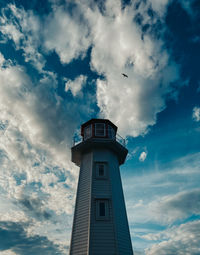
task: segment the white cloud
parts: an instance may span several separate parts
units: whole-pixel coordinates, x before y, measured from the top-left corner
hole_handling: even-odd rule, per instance
[[[18,30],[17,29],[13,24],[5,24],[5,22],[2,18],[1,21],[3,21],[4,25],[0,28],[3,30],[1,30],[3,34],[5,34],[10,38],[8,39],[13,39],[13,41],[17,44],[18,44],[23,36],[21,32]]]
[[[39,51],[41,32],[41,23],[39,18],[30,10],[26,12],[23,8],[18,8],[13,4],[8,4],[7,7],[2,10],[2,15],[0,18],[1,23],[0,28],[3,34],[5,39],[12,39],[17,49],[22,49],[24,52],[24,57],[26,62],[30,62],[41,72],[45,64],[44,58]]]
[[[193,110],[192,117],[194,121],[199,122],[200,120],[200,107],[194,107]]]
[[[39,47],[47,53],[55,50],[63,63],[69,63],[74,59],[80,57],[84,57],[89,47],[92,47],[91,60],[91,68],[100,74],[104,75],[105,79],[97,79],[97,102],[101,112],[101,117],[108,118],[119,126],[120,133],[124,135],[129,135],[136,136],[147,133],[150,126],[155,124],[157,113],[161,111],[165,108],[165,97],[171,93],[172,98],[174,93],[170,84],[179,78],[179,74],[177,65],[170,60],[168,53],[164,48],[162,40],[152,36],[153,32],[152,28],[158,20],[162,20],[165,14],[168,2],[167,0],[160,2],[156,0],[152,0],[145,4],[142,2],[136,10],[135,3],[129,4],[123,11],[121,8],[121,2],[110,0],[105,2],[105,7],[103,14],[93,1],[77,1],[70,13],[66,12],[64,7],[60,5],[52,2],[53,10],[46,19],[41,20],[30,11],[26,13],[23,9],[18,9],[13,5],[8,5],[11,12],[11,17],[3,16],[2,30],[5,36],[12,38],[18,48],[23,48],[26,61],[32,61],[34,65],[39,64],[38,69],[42,69],[45,63],[43,57],[39,51]],[[142,18],[142,25],[148,24],[150,30],[145,33],[142,31],[141,27],[133,20],[137,18],[139,14]],[[79,83],[72,87],[72,82],[69,87],[74,95],[81,89]],[[147,13],[150,7],[157,13],[152,17]],[[124,79],[121,74],[123,72],[128,74],[128,79]],[[69,3],[66,3],[66,9]]]
[[[49,149],[55,155],[66,158],[66,154],[63,150],[65,144],[71,145],[72,134],[76,126],[74,116],[71,115],[73,107],[72,108],[73,103],[65,107],[71,107],[69,112],[68,110],[63,108],[65,102],[55,94],[54,90],[47,90],[51,88],[54,89],[57,85],[55,76],[50,73],[42,78],[36,86],[34,86],[24,70],[19,66],[12,65],[9,61],[4,62],[5,67],[0,68],[0,77],[1,85],[0,90],[1,106],[1,117],[4,122],[7,120],[9,124],[6,133],[2,139],[7,139],[6,146],[7,150],[12,151],[13,159],[18,158],[18,162],[31,158],[30,145],[40,146],[38,148],[41,150]],[[11,136],[20,137],[16,140],[8,140]],[[74,121],[67,122],[71,117]],[[55,148],[59,154],[54,152]],[[63,129],[66,124],[65,131]]]
[[[30,145],[35,145],[41,150],[49,150],[56,157],[63,160],[57,161],[60,163],[69,161],[70,155],[66,153],[66,146],[67,144],[70,148],[73,135],[78,123],[81,121],[79,116],[83,113],[87,114],[90,110],[86,111],[91,101],[85,104],[85,102],[67,101],[58,96],[56,92],[57,84],[56,76],[51,73],[46,73],[36,84],[32,84],[32,82],[21,66],[15,65],[6,60],[0,70],[0,79],[1,83],[0,92],[1,103],[0,107],[2,120],[5,122],[7,120],[9,124],[6,132],[7,136],[12,136],[12,135],[21,137],[20,143],[14,140],[11,143],[13,153],[19,153],[22,161],[22,159],[30,158]],[[77,112],[76,107],[83,103],[83,107]],[[14,158],[18,155],[13,155]]]
[[[49,229],[53,229],[55,235],[56,229],[64,223],[60,220],[55,228],[54,224],[59,215],[64,215],[65,219],[71,223],[71,216],[73,209],[77,177],[78,173],[77,168],[71,163],[70,150],[72,136],[77,124],[80,120],[79,114],[82,114],[82,109],[77,113],[77,104],[80,105],[80,101],[76,103],[63,101],[55,92],[57,84],[56,77],[51,73],[47,73],[34,85],[21,66],[15,65],[10,60],[6,61],[2,55],[0,55],[1,62],[0,71],[0,160],[1,167],[0,176],[0,201],[8,201],[0,205],[0,218],[2,221],[27,222],[32,222],[31,226],[36,226],[39,221],[43,232],[36,228],[34,233],[52,237],[53,233],[45,231],[46,218],[49,219]],[[34,210],[30,211],[19,202],[24,200],[24,194],[26,194],[28,203]],[[64,238],[70,230],[71,225],[67,229],[61,228],[62,243],[65,244]],[[41,208],[36,211],[30,201],[40,201]],[[87,109],[87,104],[83,110]]]
[[[147,156],[147,152],[143,151],[140,155],[139,160],[142,162],[144,162]]]
[[[23,49],[25,61],[33,64],[40,72],[44,72],[45,60],[43,53],[48,53],[54,51],[58,54],[62,63],[69,63],[75,58],[84,57],[91,42],[88,28],[86,20],[83,20],[84,16],[80,12],[78,7],[70,13],[65,11],[63,7],[56,6],[48,16],[42,19],[30,10],[26,11],[22,8],[18,8],[13,4],[8,4],[6,8],[2,9],[2,14],[0,18],[1,23],[0,28],[5,40],[12,39],[17,49]]]
[[[72,10],[72,15],[64,11],[63,7],[56,7],[54,11],[49,16],[46,21],[44,31],[44,44],[47,51],[51,51],[55,50],[59,56],[62,63],[68,63],[75,58],[77,58],[80,56],[84,57],[87,50],[90,44],[90,38],[87,33],[89,33],[86,22],[82,19],[81,21],[81,15],[77,7],[76,10]]]
[[[71,91],[74,97],[78,95],[85,83],[86,83],[87,77],[83,75],[79,75],[81,76],[76,77],[76,79],[72,81],[73,80],[67,79],[66,78],[65,88],[66,93],[69,89]]]
[[[105,2],[105,7],[102,13],[93,1],[77,1],[70,13],[65,12],[63,7],[61,8],[60,3],[52,2],[53,11],[44,22],[44,48],[47,52],[55,50],[63,63],[68,63],[75,58],[84,57],[86,52],[92,45],[91,68],[100,74],[104,75],[105,79],[97,79],[97,101],[101,111],[101,117],[105,117],[110,119],[119,126],[120,132],[124,135],[130,135],[137,136],[148,132],[148,127],[155,124],[157,113],[161,111],[165,108],[165,97],[170,93],[173,98],[173,88],[169,85],[179,78],[178,67],[169,58],[167,51],[163,50],[163,41],[151,36],[151,32],[143,33],[141,29],[137,23],[132,21],[140,14],[142,18],[142,25],[148,24],[151,29],[156,22],[164,17],[168,3],[167,0],[160,2],[156,0],[151,0],[146,4],[140,3],[138,9],[135,9],[135,2],[121,10],[121,1],[110,0]],[[148,10],[151,6],[156,14],[153,18],[148,15]],[[80,86],[76,85],[71,91],[76,96],[76,89],[80,91]],[[123,79],[121,72],[128,73],[129,79]],[[66,2],[66,8],[69,6]]]
[[[164,255],[173,254],[182,255],[186,254],[195,255],[200,253],[199,242],[200,244],[200,231],[199,233],[200,225],[200,221],[196,219],[196,221],[189,222],[181,225],[172,227],[172,228],[155,235],[147,235],[143,237],[149,240],[159,240],[162,238],[164,240],[160,242],[155,244],[150,248],[145,251],[147,255]]]
[[[165,96],[174,90],[170,87],[170,83],[175,81],[179,77],[178,72],[178,67],[174,63],[170,61],[167,51],[163,50],[163,46],[162,41],[152,37],[150,33],[143,33],[140,27],[133,20],[139,13],[150,26],[156,23],[155,18],[151,19],[147,13],[148,5],[141,4],[139,9],[135,10],[133,5],[127,6],[123,11],[121,10],[120,1],[106,1],[105,6],[104,15],[96,8],[90,9],[85,7],[84,12],[89,22],[91,29],[93,43],[91,63],[91,68],[99,73],[104,75],[105,79],[97,79],[97,101],[101,111],[101,116],[111,119],[119,128],[121,134],[136,136],[144,134],[148,131],[148,126],[156,124],[156,114],[165,108]],[[125,79],[121,74],[122,72],[129,76]]]
[[[4,57],[0,54],[2,66],[0,68],[0,110],[1,116],[0,123],[1,127],[0,131],[1,167],[0,179],[3,190],[9,192],[8,196],[19,199],[25,189],[31,190],[31,183],[35,183],[34,189],[38,195],[41,191],[49,196],[48,198],[49,208],[58,212],[72,213],[72,207],[75,187],[78,173],[77,168],[71,161],[70,148],[72,144],[72,138],[75,130],[82,117],[90,112],[90,103],[92,103],[92,97],[87,104],[85,101],[66,101],[57,95],[55,91],[57,86],[56,76],[51,73],[47,73],[34,85],[21,66],[15,65],[10,61],[5,61]],[[55,197],[55,193],[58,197],[64,196],[66,199],[62,201],[56,209],[57,202]],[[42,183],[42,189],[37,187],[37,183]],[[61,181],[57,176],[62,176]],[[20,184],[16,183],[19,178]],[[79,111],[76,110],[79,106]]]
[[[7,250],[9,249],[2,251],[0,251],[0,255],[17,255],[17,253],[13,252],[11,249]]]

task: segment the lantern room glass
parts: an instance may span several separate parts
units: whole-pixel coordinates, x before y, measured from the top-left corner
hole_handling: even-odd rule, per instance
[[[109,125],[108,126],[108,137],[112,139],[115,139],[115,132],[113,128]]]
[[[105,129],[105,124],[103,123],[95,123],[95,136],[105,137],[106,134]]]
[[[92,126],[90,125],[86,127],[85,126],[84,133],[84,140],[85,140],[89,139],[92,135]]]

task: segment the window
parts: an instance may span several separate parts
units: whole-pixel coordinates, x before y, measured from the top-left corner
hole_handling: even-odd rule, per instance
[[[105,179],[107,177],[106,164],[107,163],[101,162],[97,163],[96,164],[96,178],[101,179]]]
[[[99,170],[98,168],[99,172],[99,176],[104,176],[105,175],[104,170],[104,164],[99,164]]]
[[[90,138],[92,134],[91,129],[91,125],[90,125],[84,128],[84,140],[86,140]]]
[[[106,211],[105,202],[103,201],[102,200],[99,204],[99,216],[101,217],[105,217],[106,213]]]
[[[109,200],[107,199],[96,199],[96,220],[109,220]]]
[[[113,128],[109,125],[108,126],[108,137],[112,139],[115,139],[115,132]]]
[[[103,123],[95,123],[95,136],[99,136],[104,137],[105,135],[105,124]]]

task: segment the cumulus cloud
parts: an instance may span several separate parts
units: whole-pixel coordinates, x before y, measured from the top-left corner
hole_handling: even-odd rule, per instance
[[[199,122],[200,120],[200,107],[194,107],[193,110],[192,117],[194,121]]]
[[[144,33],[137,21],[139,15],[143,23],[142,26],[146,24],[152,29],[155,24],[160,18],[155,15],[153,19],[148,15],[147,10],[154,5],[144,5],[144,3],[139,4],[139,8],[136,9],[134,3],[128,6],[122,11],[120,1],[106,1],[103,15],[97,7],[93,9],[85,8],[85,14],[88,19],[91,29],[93,44],[91,56],[91,67],[105,78],[97,80],[97,101],[101,111],[101,116],[108,118],[118,125],[122,134],[135,136],[148,132],[148,126],[155,124],[157,113],[161,111],[165,108],[165,99],[166,95],[173,91],[171,84],[179,78],[178,67],[171,61],[167,52],[163,46],[162,41],[152,36],[154,30]],[[121,72],[128,74],[128,79],[124,79]],[[157,2],[155,11],[159,8]]]
[[[73,81],[69,79],[66,79],[65,88],[66,93],[69,89],[71,91],[74,97],[77,96],[85,83],[86,83],[87,77],[83,75],[78,76],[74,81],[73,79]]]
[[[194,255],[199,254],[200,250],[199,246],[200,240],[200,234],[199,230],[200,226],[200,221],[196,219],[196,221],[186,223],[176,227],[175,226],[170,229],[155,235],[149,235],[145,236],[146,239],[151,240],[158,240],[162,237],[163,241],[155,244],[150,248],[145,251],[147,255],[161,255],[176,254],[180,255],[189,254]]]
[[[0,160],[1,168],[0,177],[1,201],[9,201],[0,206],[0,217],[1,221],[24,222],[30,223],[25,230],[31,235],[46,236],[66,252],[66,237],[70,240],[73,206],[78,172],[76,167],[71,163],[70,149],[74,132],[78,125],[83,122],[84,116],[90,115],[94,109],[90,106],[95,102],[95,97],[89,91],[80,97],[78,101],[63,99],[57,92],[58,86],[57,77],[55,73],[44,70],[45,60],[43,53],[47,54],[56,51],[62,62],[67,63],[80,56],[84,57],[89,42],[87,26],[80,25],[80,15],[66,13],[63,8],[57,8],[47,17],[41,19],[31,11],[26,11],[11,4],[2,10],[1,21],[1,31],[5,41],[12,40],[16,50],[22,50],[25,61],[30,63],[39,71],[40,75],[32,80],[27,74],[25,68],[9,60],[5,60],[4,56],[0,53],[0,117]],[[74,96],[78,96],[86,81],[86,77],[82,75],[73,81],[67,79],[67,84]]]
[[[40,72],[44,72],[45,62],[46,64],[44,54],[50,53],[54,51],[58,54],[62,63],[69,63],[74,59],[79,57],[83,58],[86,54],[87,50],[91,43],[91,39],[86,21],[79,8],[72,8],[71,13],[65,11],[64,6],[56,6],[50,14],[44,19],[42,19],[31,10],[25,11],[22,7],[18,8],[13,4],[8,4],[6,8],[2,9],[2,14],[0,18],[1,23],[0,28],[5,40],[12,40],[17,50],[23,50],[23,54],[26,62],[32,63]]]
[[[167,0],[161,2],[153,0],[146,3],[140,2],[135,2],[128,5],[123,9],[119,0],[116,1],[110,0],[102,4],[96,4],[92,1],[78,1],[71,7],[71,12],[66,12],[64,9],[69,8],[70,2],[65,4],[65,8],[59,3],[52,2],[53,11],[45,19],[41,20],[32,11],[27,12],[22,9],[17,8],[13,5],[9,5],[4,11],[2,17],[2,24],[1,28],[5,37],[13,40],[17,48],[23,49],[25,60],[31,62],[41,70],[44,69],[45,62],[42,53],[48,54],[53,51],[57,53],[62,63],[66,64],[79,57],[84,57],[90,46],[91,48],[91,69],[95,71],[105,79],[97,79],[97,92],[96,90],[97,103],[100,109],[100,116],[110,119],[119,126],[120,132],[124,135],[129,135],[136,136],[147,133],[149,126],[156,124],[156,115],[165,108],[165,97],[171,93],[172,97],[174,89],[172,85],[179,77],[178,66],[171,60],[168,53],[165,49],[161,37],[155,35],[154,27],[158,22],[162,22],[165,15],[168,2]],[[74,96],[81,88],[81,82],[77,80],[75,87],[71,82],[66,86],[66,90],[70,89]],[[128,79],[124,79],[121,74],[123,72],[128,74]],[[149,14],[149,10],[154,12],[153,16]],[[142,28],[149,27],[146,31]]]
[[[41,20],[31,12],[27,13],[22,9],[18,9],[13,5],[9,5],[9,9],[11,18],[4,12],[2,30],[5,36],[12,39],[18,48],[23,48],[26,59],[42,65],[40,69],[44,66],[44,61],[39,57],[43,58],[39,51],[39,47],[47,53],[54,51],[58,54],[62,63],[68,63],[79,57],[84,57],[89,47],[92,47],[91,56],[91,69],[96,71],[99,75],[103,75],[104,79],[97,79],[97,101],[102,117],[108,118],[118,125],[122,134],[136,136],[148,132],[148,127],[156,123],[156,115],[165,108],[165,100],[166,96],[173,93],[173,86],[170,85],[179,78],[178,66],[171,60],[168,53],[164,48],[163,42],[155,36],[153,27],[164,18],[168,1],[161,2],[152,0],[147,3],[132,3],[123,9],[119,0],[116,1],[110,0],[104,3],[104,8],[100,8],[101,4],[97,5],[92,1],[78,1],[73,6],[70,13],[66,11],[60,4],[53,3],[53,10],[44,21]],[[66,90],[70,89],[74,96],[80,90],[81,82],[76,80],[77,85],[72,87],[71,81],[66,88]],[[152,16],[147,13],[150,8],[156,14]],[[128,79],[124,79],[121,74],[123,72],[128,74]],[[149,27],[145,33],[142,28],[146,26]],[[40,46],[43,39],[43,47]],[[68,8],[69,3],[64,7]]]
[[[22,7],[18,8],[13,4],[8,4],[6,8],[2,9],[2,14],[0,18],[1,23],[0,27],[5,40],[12,40],[17,50],[23,50],[23,54],[26,62],[32,63],[40,72],[44,72],[45,63],[46,63],[43,53],[50,53],[56,51],[62,63],[70,63],[74,58],[78,58],[79,56],[84,57],[90,44],[90,38],[88,35],[88,27],[81,19],[81,15],[78,8],[71,14],[64,11],[63,7],[57,8],[44,19],[42,19],[31,10],[25,11]]]
[[[45,60],[42,54],[39,52],[41,32],[41,23],[39,18],[30,10],[26,12],[23,8],[18,8],[13,4],[8,4],[6,8],[2,9],[2,15],[0,18],[1,23],[0,28],[5,40],[11,39],[14,43],[17,50],[22,49],[24,53],[24,57],[26,62],[30,62],[41,72],[45,64]]]
[[[49,16],[46,20],[46,23],[44,31],[44,43],[46,51],[56,51],[62,63],[68,63],[75,58],[78,58],[79,56],[84,57],[88,48],[90,44],[90,38],[88,34],[89,33],[88,28],[86,22],[83,18],[82,14],[80,13],[79,8],[73,9],[71,14],[65,12],[62,5],[62,7],[56,7],[54,11]]]
[[[12,141],[5,147],[12,148],[13,159],[17,158],[21,160],[31,158],[30,148],[35,145],[36,152],[47,150],[57,158],[60,165],[61,161],[65,166],[70,157],[69,150],[74,132],[78,123],[81,123],[82,116],[92,113],[90,106],[93,102],[92,96],[86,104],[84,98],[82,101],[66,100],[59,96],[56,90],[58,85],[55,73],[47,72],[35,83],[33,83],[22,67],[14,64],[9,59],[8,61],[4,60],[0,69],[0,78],[1,84],[0,91],[1,105],[0,103],[2,130],[6,128],[5,132],[6,135],[1,138],[5,139],[10,136],[19,137],[18,139]],[[82,75],[79,79],[83,82],[85,79]],[[68,149],[68,153],[66,153],[65,149]],[[0,58],[4,58],[2,54]],[[77,111],[77,107],[79,107],[79,111]],[[88,93],[86,96],[90,96]]]
[[[81,117],[78,117],[82,110],[87,113],[87,105],[83,104],[85,108],[77,112],[77,103],[80,105],[81,102],[67,102],[56,94],[56,89],[57,83],[55,74],[49,73],[45,73],[38,83],[33,83],[22,67],[14,64],[9,59],[7,62],[1,54],[0,81],[0,111],[1,115],[0,120],[0,162],[1,166],[0,177],[1,201],[10,201],[0,205],[0,219],[4,221],[21,222],[32,222],[35,227],[39,221],[43,226],[47,220],[51,231],[48,232],[45,227],[31,229],[35,235],[43,235],[48,237],[53,240],[52,232],[56,234],[56,230],[59,226],[54,224],[56,220],[61,226],[63,218],[58,221],[57,216],[65,215],[65,222],[70,221],[68,228],[71,229],[71,215],[73,210],[76,182],[78,173],[77,168],[71,163],[70,154],[71,139]],[[66,234],[67,228],[62,228],[59,240],[63,244],[59,244],[61,247],[66,241]]]
[[[62,109],[64,101],[56,95],[54,91],[48,92],[47,88],[55,89],[57,84],[54,75],[50,74],[48,76],[44,76],[34,88],[33,84],[22,67],[13,65],[9,61],[5,61],[4,64],[0,70],[1,92],[1,113],[2,121],[8,121],[9,125],[6,132],[7,136],[14,135],[20,137],[21,135],[21,140],[16,140],[13,145],[12,148],[13,153],[18,153],[22,161],[25,157],[30,158],[28,147],[29,143],[43,145],[43,149],[48,146],[47,144],[59,145],[65,140],[67,144],[70,144],[70,138],[76,126],[72,122],[65,127],[65,131],[61,128],[60,132],[57,131],[61,125],[65,126],[64,122],[70,117],[67,112]],[[24,135],[27,139],[26,142],[23,138]],[[65,114],[68,118],[63,117]],[[15,143],[16,145],[14,150]]]

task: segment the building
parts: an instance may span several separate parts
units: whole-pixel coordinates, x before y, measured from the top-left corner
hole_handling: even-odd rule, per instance
[[[117,127],[111,121],[104,119],[92,119],[81,126],[81,131],[82,141],[72,147],[72,160],[76,165],[80,166],[80,170],[73,223],[70,250],[70,255],[133,255],[132,245],[130,235],[120,174],[119,165],[124,163],[128,150],[116,139],[117,131]]]

